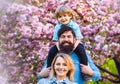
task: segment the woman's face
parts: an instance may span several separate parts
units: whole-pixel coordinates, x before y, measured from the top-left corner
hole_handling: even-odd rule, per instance
[[[56,60],[54,67],[57,79],[64,79],[66,76],[68,72],[68,66],[66,62],[62,57],[58,57]]]

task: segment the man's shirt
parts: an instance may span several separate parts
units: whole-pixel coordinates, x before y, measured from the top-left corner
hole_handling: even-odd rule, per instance
[[[80,65],[79,59],[77,55],[73,52],[71,53],[70,54],[70,55],[74,64],[76,71],[75,69],[74,77],[74,81],[78,83],[79,84],[84,84],[84,81],[82,77]],[[91,68],[92,69],[94,73],[92,77],[93,78],[91,79],[96,81],[100,79],[101,77],[99,69],[97,68],[88,54],[87,55],[88,59],[88,63]]]

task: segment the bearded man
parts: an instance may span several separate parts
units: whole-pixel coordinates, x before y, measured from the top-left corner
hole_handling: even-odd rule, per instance
[[[58,33],[58,37],[59,37],[58,41],[59,45],[59,50],[60,48],[59,52],[69,53],[70,57],[71,57],[75,67],[74,80],[76,82],[79,84],[84,84],[84,80],[83,80],[81,72],[90,76],[91,76],[91,79],[95,81],[98,81],[101,77],[100,71],[99,70],[95,65],[88,54],[86,52],[88,60],[88,65],[86,65],[80,64],[80,62],[77,55],[74,53],[74,44],[76,40],[75,38],[75,34],[73,30],[71,30],[73,29],[65,25],[62,25],[61,28]],[[49,74],[51,67],[46,67],[46,65],[47,59],[44,64],[44,68],[42,70],[38,75],[38,79],[45,78],[43,77],[48,77],[49,75]]]

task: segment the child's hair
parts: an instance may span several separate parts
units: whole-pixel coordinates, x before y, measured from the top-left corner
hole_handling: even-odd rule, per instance
[[[72,19],[75,20],[75,11],[74,11],[67,5],[62,5],[58,7],[55,12],[55,17],[57,18],[61,15],[66,14],[70,14],[68,15],[72,16]]]

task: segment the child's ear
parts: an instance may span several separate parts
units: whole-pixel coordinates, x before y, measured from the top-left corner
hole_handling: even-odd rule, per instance
[[[74,17],[72,13],[70,16],[72,20],[73,16]]]

